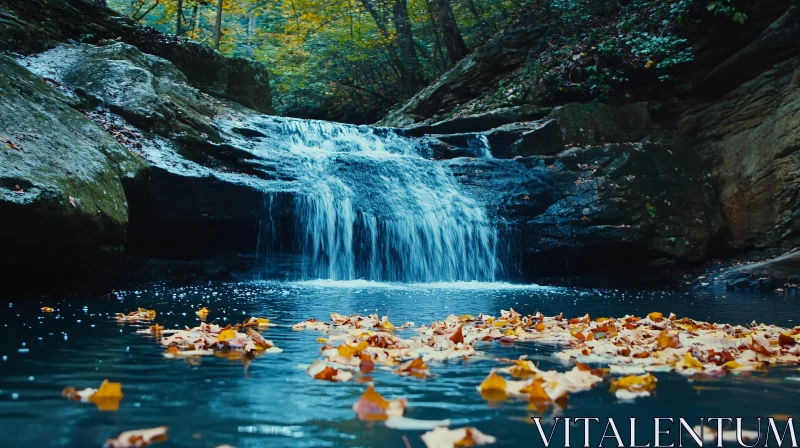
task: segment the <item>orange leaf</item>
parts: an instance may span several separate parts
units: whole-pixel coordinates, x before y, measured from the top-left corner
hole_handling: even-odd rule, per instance
[[[314,379],[317,379],[330,381],[334,381],[334,377],[338,374],[338,370],[333,368],[327,365],[322,371],[314,375]]]
[[[795,339],[792,336],[785,333],[781,332],[778,338],[778,344],[782,346],[786,346],[795,345],[796,343]]]
[[[656,339],[657,345],[659,349],[671,348],[675,348],[679,347],[680,343],[678,335],[672,335],[666,330],[662,330],[659,334]]]
[[[767,356],[773,356],[774,354],[773,352],[769,350],[755,339],[753,339],[751,344],[750,345],[750,349],[757,353]]]
[[[543,321],[541,321],[536,324],[535,329],[539,332],[543,332],[545,329],[545,325]]]
[[[464,339],[462,329],[463,325],[460,325],[456,331],[449,339],[455,343],[456,344],[460,343],[464,343]]]
[[[552,401],[544,389],[538,381],[534,381],[528,388],[530,393],[529,398],[529,403],[546,403]]]
[[[386,420],[391,416],[402,416],[405,406],[405,400],[385,400],[379,393],[375,391],[373,385],[370,383],[368,388],[355,404],[353,405],[353,409],[356,413],[359,419],[375,421]]]
[[[582,341],[587,339],[585,335],[580,331],[570,331],[570,334],[577,339]]]

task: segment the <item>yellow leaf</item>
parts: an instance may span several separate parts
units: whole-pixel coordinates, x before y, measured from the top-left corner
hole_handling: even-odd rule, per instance
[[[472,315],[466,314],[458,317],[458,320],[462,322],[473,321],[475,320],[475,317]]]
[[[53,308],[49,307],[45,307],[41,308],[41,310],[42,312],[49,313],[54,311]]]
[[[514,360],[515,365],[509,369],[512,376],[517,377],[528,377],[536,375],[538,372],[536,368],[532,362],[527,360]]]
[[[204,307],[195,313],[202,319],[205,319],[208,315],[209,314],[209,310],[205,307]]]
[[[693,357],[691,354],[687,352],[684,357],[684,363],[685,363],[687,367],[692,368],[699,370],[704,370],[704,368],[701,362]]]
[[[337,347],[338,353],[342,356],[347,357],[351,357],[366,349],[370,345],[365,341],[361,341],[357,346],[353,346],[348,344],[343,344]]]
[[[505,391],[507,384],[505,379],[500,376],[493,369],[487,378],[482,382],[480,386],[482,390],[501,390]]]
[[[735,361],[728,361],[722,366],[724,370],[725,369],[730,370],[734,370],[742,367],[740,364]]]
[[[535,326],[535,329],[539,332],[544,332],[545,328],[545,325],[543,321],[539,321]]]
[[[107,411],[117,411],[119,408],[119,404],[123,396],[121,389],[121,383],[111,383],[106,380],[104,380],[100,387],[94,394],[89,397],[90,401],[97,405],[100,410]]]
[[[663,319],[663,314],[659,312],[650,312],[647,317],[651,320],[657,322]]]
[[[232,339],[237,337],[237,334],[235,330],[231,329],[226,329],[222,331],[219,333],[217,341],[222,342],[227,340]]]
[[[645,68],[649,69],[650,68],[655,64],[655,61],[651,60],[648,60],[645,65]]]
[[[256,322],[258,326],[266,326],[270,324],[270,320],[265,318],[257,318]]]
[[[634,375],[623,377],[617,380],[612,380],[611,383],[610,392],[615,392],[616,390],[623,389],[633,392],[648,391],[655,389],[657,380],[654,376],[648,373],[640,376]]]
[[[517,334],[514,329],[509,329],[505,332],[505,336],[516,336]]]
[[[138,308],[138,310],[139,312],[147,315],[147,319],[154,319],[156,316],[156,311],[154,310],[148,310],[144,308]]]
[[[318,343],[327,343],[328,341],[328,339],[324,338],[319,338],[315,341]]]
[[[384,329],[392,330],[396,328],[395,327],[394,325],[390,323],[387,316],[383,316],[382,320],[382,324],[381,324]]]
[[[508,321],[504,320],[498,320],[493,323],[493,325],[496,327],[502,327],[506,325]]]

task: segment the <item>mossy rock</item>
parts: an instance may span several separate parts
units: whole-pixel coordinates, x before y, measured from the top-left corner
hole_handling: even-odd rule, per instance
[[[0,57],[0,179],[0,238],[5,254],[0,264],[57,264],[63,258],[75,259],[97,251],[106,246],[120,246],[125,242],[128,217],[125,186],[132,188],[147,173],[145,164],[74,108],[74,100],[66,97],[7,57]]]

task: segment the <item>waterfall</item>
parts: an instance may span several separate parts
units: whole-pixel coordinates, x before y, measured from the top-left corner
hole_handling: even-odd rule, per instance
[[[482,206],[463,193],[456,179],[441,163],[426,158],[427,150],[415,139],[406,138],[391,130],[314,121],[261,116],[248,118],[247,129],[257,129],[260,135],[250,149],[282,166],[284,171],[290,171],[297,189],[292,206],[295,245],[302,253],[303,278],[341,280],[364,279],[389,282],[495,281],[502,271],[502,264],[497,258],[498,242],[497,232]],[[274,226],[278,218],[263,219],[264,225]]]

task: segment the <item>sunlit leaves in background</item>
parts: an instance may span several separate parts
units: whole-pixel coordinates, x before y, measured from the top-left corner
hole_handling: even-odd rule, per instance
[[[248,57],[266,64],[271,72],[274,103],[277,113],[312,118],[330,118],[334,115],[343,121],[370,122],[409,96],[401,81],[402,65],[408,62],[398,57],[396,24],[393,17],[393,7],[398,0],[224,0],[220,51],[225,54]],[[455,20],[469,49],[473,49],[496,33],[522,8],[533,0],[447,0],[452,8]],[[433,80],[449,68],[440,25],[434,9],[436,0],[406,0],[416,54],[424,83]],[[165,33],[175,34],[179,0],[108,0],[109,6]],[[207,45],[213,45],[217,0],[182,0],[182,34]]]

